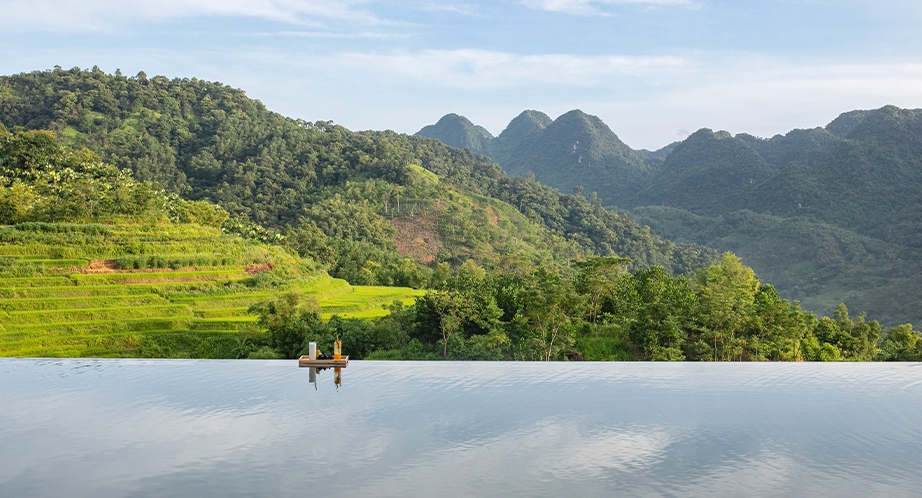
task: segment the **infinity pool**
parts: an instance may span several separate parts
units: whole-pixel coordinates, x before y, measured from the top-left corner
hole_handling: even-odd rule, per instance
[[[166,496],[745,496],[915,496],[922,486],[922,364],[804,364],[397,362],[349,362],[336,386],[332,369],[313,373],[291,361],[62,360],[0,359],[0,496]]]

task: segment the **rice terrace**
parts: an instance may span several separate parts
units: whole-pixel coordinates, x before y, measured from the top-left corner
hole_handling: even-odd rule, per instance
[[[421,291],[400,287],[355,286],[313,268],[311,263],[276,247],[221,233],[219,229],[188,224],[122,225],[33,223],[0,227],[0,356],[87,357],[247,357],[247,339],[261,336],[255,315],[247,312],[252,305],[272,299],[277,293],[294,291],[318,302],[321,317],[370,318],[388,314],[382,306],[397,300],[409,305]],[[281,266],[290,281],[269,290],[263,281],[271,277],[265,270]]]

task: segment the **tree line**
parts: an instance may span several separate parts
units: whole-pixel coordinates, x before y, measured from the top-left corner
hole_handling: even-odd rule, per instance
[[[530,360],[763,361],[916,361],[922,357],[920,333],[907,324],[887,329],[861,315],[853,318],[843,303],[838,306],[833,317],[819,317],[780,297],[770,284],[764,284],[734,255],[726,252],[718,262],[689,276],[673,276],[658,266],[627,272],[625,258],[595,257],[573,262],[568,270],[526,265],[504,271],[486,271],[471,260],[453,269],[441,265],[431,282],[431,290],[411,306],[392,305],[388,316],[372,320],[320,320],[316,304],[298,294],[286,294],[275,300],[254,306],[250,311],[260,316],[260,324],[268,330],[264,344],[283,357],[293,358],[305,353],[308,341],[317,341],[323,350],[331,348],[334,337],[342,337],[345,350],[352,358],[381,359]]]

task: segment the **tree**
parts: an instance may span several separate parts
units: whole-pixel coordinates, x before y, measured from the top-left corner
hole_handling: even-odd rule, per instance
[[[696,273],[694,290],[697,296],[698,307],[696,313],[701,340],[710,348],[713,361],[728,361],[735,358],[742,359],[746,341],[740,334],[751,327],[754,316],[754,302],[759,283],[751,269],[743,265],[738,257],[729,252],[724,254],[720,262]]]
[[[605,257],[591,257],[584,261],[579,261],[574,263],[578,270],[574,280],[574,287],[577,292],[586,297],[590,322],[595,324],[604,298],[614,290],[619,279],[627,273],[623,266],[632,261],[628,258],[623,258],[611,256]]]
[[[922,334],[918,331],[913,330],[912,324],[904,324],[899,326],[890,328],[885,338],[881,343],[881,358],[887,361],[922,361]]]
[[[448,359],[448,345],[452,336],[461,326],[464,322],[470,319],[474,311],[474,304],[468,293],[461,292],[454,290],[434,290],[427,293],[423,300],[425,300],[437,316],[443,349],[443,358]]]
[[[877,321],[866,322],[864,313],[860,315],[855,319],[851,319],[845,303],[840,303],[833,314],[838,333],[826,341],[837,346],[840,350],[844,358],[861,361],[873,361],[878,355],[879,351],[877,346],[881,333],[881,327]]]
[[[688,335],[687,329],[690,323],[695,297],[691,290],[685,277],[670,277],[662,267],[655,266],[644,270],[640,270],[625,279],[619,289],[619,311],[627,329],[627,334],[641,359],[657,361],[678,361],[685,358],[682,348]]]
[[[518,293],[522,303],[521,318],[533,332],[533,337],[541,349],[543,359],[547,362],[571,345],[572,339],[570,327],[572,319],[569,312],[580,309],[580,298],[574,291],[570,283],[562,279],[560,275],[541,266],[527,277],[525,287]]]
[[[771,285],[760,285],[754,300],[755,319],[750,324],[754,328],[746,333],[749,337],[748,350],[750,360],[793,361],[798,359],[800,355],[799,343],[812,329],[816,320],[814,316],[801,310],[798,303],[792,303],[782,299]]]
[[[286,358],[297,358],[304,346],[304,342],[310,333],[322,326],[316,301],[312,299],[305,299],[300,293],[292,292],[283,295],[276,299],[256,304],[249,308],[249,313],[254,313],[259,315],[258,325],[267,329],[270,345]]]
[[[0,186],[0,223],[5,224],[13,224],[26,220],[35,208],[39,197],[34,188],[17,180],[9,188]]]

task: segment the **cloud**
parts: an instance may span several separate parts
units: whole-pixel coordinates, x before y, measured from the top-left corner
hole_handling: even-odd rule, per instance
[[[501,483],[504,493],[515,496],[533,495],[533,482],[543,482],[547,495],[558,495],[578,489],[589,495],[604,495],[606,490],[606,479],[617,474],[628,475],[634,471],[644,471],[664,459],[670,443],[678,439],[665,429],[653,426],[641,427],[607,427],[595,432],[582,431],[578,422],[556,418],[544,418],[524,425],[520,428],[501,432],[491,437],[472,439],[424,454],[415,461],[369,483],[362,483],[354,490],[356,495],[403,496],[426,496],[434,489],[439,489],[442,496],[485,496],[496,490],[497,483]],[[515,469],[516,476],[497,475],[495,469]],[[578,487],[567,483],[579,482]],[[471,480],[470,476],[484,476]]]
[[[450,4],[426,3],[419,7],[419,10],[435,12],[448,12],[471,17],[483,17],[478,6],[465,4]]]
[[[136,23],[157,22],[186,18],[210,16],[227,16],[255,18],[295,24],[318,24],[324,21],[344,21],[366,25],[386,24],[386,22],[362,7],[368,0],[135,0],[128,2],[117,0],[9,0],[0,3],[0,7],[4,12],[0,25],[7,29],[23,31],[41,29],[74,32],[107,30],[119,25]]]
[[[641,5],[649,7],[670,6],[675,6],[694,7],[696,4],[690,0],[524,0],[523,3],[527,6],[534,9],[555,12],[561,12],[578,15],[595,15],[604,13],[603,7],[613,5]]]
[[[477,50],[455,50],[376,54],[345,53],[334,56],[307,55],[303,60],[291,59],[306,72],[324,73],[312,92],[329,96],[326,102],[298,112],[301,117],[324,116],[358,129],[389,128],[412,133],[447,112],[459,112],[497,134],[522,109],[539,109],[554,116],[577,107],[602,118],[631,147],[658,148],[677,139],[676,130],[695,130],[704,127],[769,136],[796,128],[822,127],[842,112],[860,108],[873,109],[890,103],[902,107],[922,107],[922,64],[910,63],[891,64],[871,63],[838,64],[761,56],[751,53],[680,53],[658,56],[539,54],[535,55]],[[374,92],[367,91],[366,81],[377,82]],[[373,116],[361,110],[371,106],[379,110]],[[349,94],[348,100],[334,97],[335,93]],[[360,109],[354,114],[346,109],[353,105]]]
[[[668,56],[636,56],[614,55],[588,56],[564,54],[541,54],[533,55],[473,49],[455,50],[430,50],[392,54],[348,53],[325,57],[320,61],[312,60],[308,64],[322,63],[330,66],[376,74],[375,78],[402,81],[412,80],[444,88],[467,89],[499,89],[533,85],[561,85],[575,87],[597,86],[614,77],[648,77],[659,73],[679,70],[687,64],[683,58]]]
[[[120,67],[127,75],[143,70],[149,74],[217,80],[246,90],[249,95],[284,115],[310,120],[329,119],[352,129],[392,129],[411,134],[449,112],[458,112],[497,135],[522,109],[538,109],[554,117],[577,107],[604,120],[627,144],[635,148],[656,149],[681,137],[676,130],[693,131],[703,127],[770,136],[797,128],[821,127],[843,112],[854,109],[874,109],[890,103],[902,107],[922,107],[922,63],[881,63],[873,60],[844,63],[737,52],[678,51],[660,55],[640,56],[625,55],[533,54],[472,49],[344,51],[338,47],[324,53],[305,43],[302,50],[291,50],[298,45],[279,37],[286,47],[285,51],[262,46],[234,47],[213,46],[178,49],[123,47],[87,50],[79,46],[14,51],[0,61],[0,70],[7,73],[51,67],[55,65],[89,67],[97,64],[108,72]]]
[[[330,39],[371,39],[382,40],[405,39],[412,37],[408,33],[376,31],[354,32],[312,31],[305,30],[303,31],[281,31],[271,32],[271,31],[247,33],[239,33],[240,35],[258,37],[280,37],[303,38]]]

